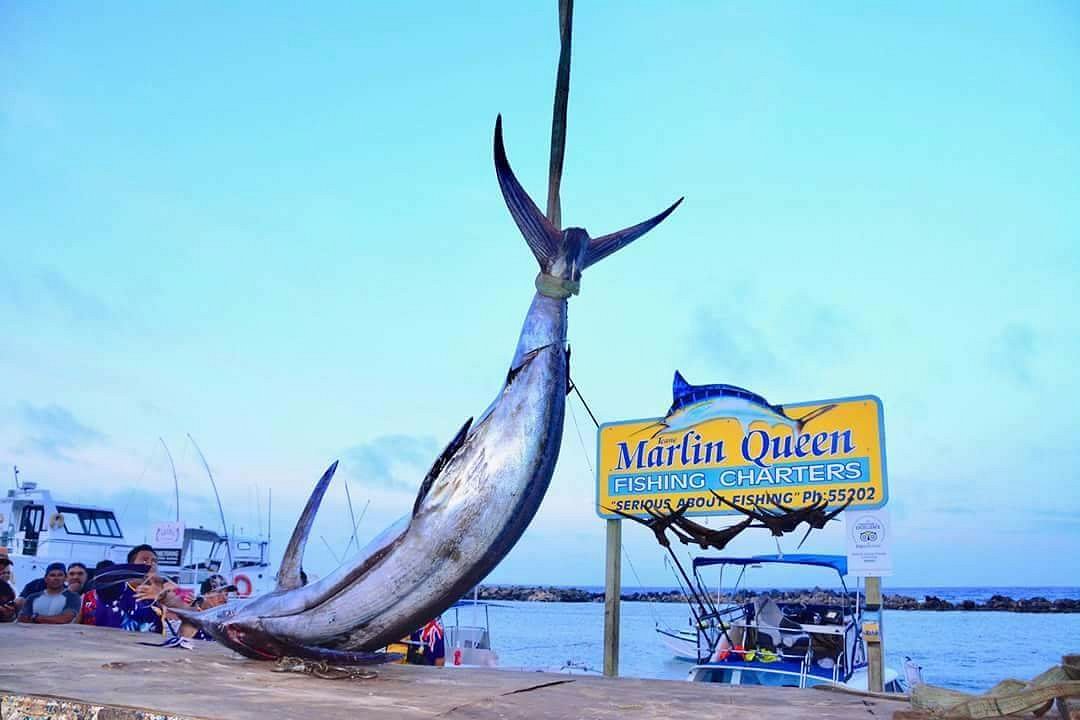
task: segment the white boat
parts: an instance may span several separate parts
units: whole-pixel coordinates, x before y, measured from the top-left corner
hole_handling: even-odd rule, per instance
[[[217,576],[221,585],[235,587],[239,597],[253,596],[273,590],[275,577],[271,570],[268,556],[269,541],[263,537],[242,535],[226,536],[202,527],[188,528],[182,526],[180,548],[167,548],[152,542],[158,557],[158,571],[192,593],[199,593],[204,583]]]
[[[16,484],[0,501],[0,543],[12,561],[16,591],[32,580],[42,578],[48,565],[54,562],[69,564],[79,562],[92,570],[99,561],[107,560],[120,564],[126,562],[128,551],[142,542],[125,535],[114,511],[110,508],[58,500],[47,490],[30,481],[19,482],[16,475]],[[182,523],[162,524],[173,526],[177,540],[175,548],[156,547],[160,572],[195,594],[201,583],[216,574],[222,576],[226,585],[235,585],[239,595],[256,594],[271,588],[274,581],[268,561],[268,539],[245,536],[227,537],[203,528],[185,528]]]
[[[867,653],[862,631],[862,611],[859,592],[849,593],[844,578],[848,570],[846,556],[793,554],[744,557],[698,557],[693,560],[694,576],[698,585],[694,594],[700,605],[696,612],[695,626],[688,630],[694,635],[693,665],[688,673],[688,681],[743,685],[782,686],[804,688],[824,684],[863,690],[869,689]],[[837,600],[818,604],[778,601],[766,592],[740,602],[714,602],[706,591],[699,570],[708,566],[735,566],[740,568],[740,581],[745,575],[746,569],[767,564],[785,564],[833,569],[838,575],[843,589]],[[884,668],[883,684],[885,692],[905,693],[910,682],[920,680],[917,668],[909,660],[904,677],[891,668]]]
[[[489,609],[493,607],[506,607],[474,598],[460,600],[442,615],[445,634],[445,663],[446,667],[465,668],[498,668],[498,656],[491,646],[490,620]]]
[[[491,644],[490,608],[507,608],[511,606],[480,600],[474,594],[473,598],[461,599],[442,615],[445,633],[446,668],[480,668],[535,672],[546,672],[573,675],[603,675],[599,670],[579,661],[567,660],[563,665],[543,667],[500,667],[498,656]]]
[[[46,567],[53,562],[71,563],[80,562],[92,569],[98,561],[109,560],[118,563],[126,562],[127,551],[135,544],[124,535],[113,511],[107,508],[54,500],[49,490],[39,489],[36,483],[25,481],[10,489],[0,501],[0,546],[4,547],[13,563],[14,579],[20,586],[34,579],[44,577]]]

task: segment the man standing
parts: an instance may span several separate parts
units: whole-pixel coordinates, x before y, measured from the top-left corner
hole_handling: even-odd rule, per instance
[[[56,624],[66,624],[72,622],[80,607],[80,596],[64,589],[67,572],[63,563],[52,563],[47,568],[45,578],[45,587],[44,591],[30,595],[20,610],[18,620],[21,623]]]

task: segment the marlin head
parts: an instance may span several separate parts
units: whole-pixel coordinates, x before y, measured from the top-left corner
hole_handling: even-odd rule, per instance
[[[494,145],[495,163],[499,184],[507,207],[540,265],[540,273],[536,281],[538,291],[542,294],[558,298],[566,298],[579,292],[581,274],[583,270],[639,238],[666,218],[682,202],[681,198],[661,213],[641,223],[607,235],[592,238],[584,228],[574,227],[559,231],[542,213],[517,180],[508,162],[502,137],[501,114],[496,121]]]

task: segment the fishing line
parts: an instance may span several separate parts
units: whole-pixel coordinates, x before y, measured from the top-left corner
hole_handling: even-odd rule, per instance
[[[131,499],[137,488],[142,487],[142,482],[151,460],[153,454],[148,454],[146,458],[142,472],[141,472],[138,480],[129,492],[125,501],[125,504],[120,512],[119,517],[124,517],[129,506]]]
[[[637,572],[625,544],[621,543],[623,554],[639,587],[644,591],[645,586]],[[660,619],[655,606],[656,601],[652,598],[649,598],[648,603],[656,626],[660,626]]]
[[[568,404],[572,420],[584,454],[586,464],[589,469],[591,475],[596,475],[589,458],[589,454],[583,439],[581,431],[571,404]]]
[[[592,420],[598,430],[600,425],[588,404],[585,400],[578,387],[576,382],[570,379],[571,388],[576,394]]]

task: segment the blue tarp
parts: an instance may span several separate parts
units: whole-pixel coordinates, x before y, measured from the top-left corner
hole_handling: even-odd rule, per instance
[[[694,558],[693,563],[694,568],[713,565],[739,565],[743,566],[768,563],[816,566],[832,568],[842,576],[847,575],[847,557],[843,555],[794,554],[785,555],[760,555],[748,557],[700,557]]]

